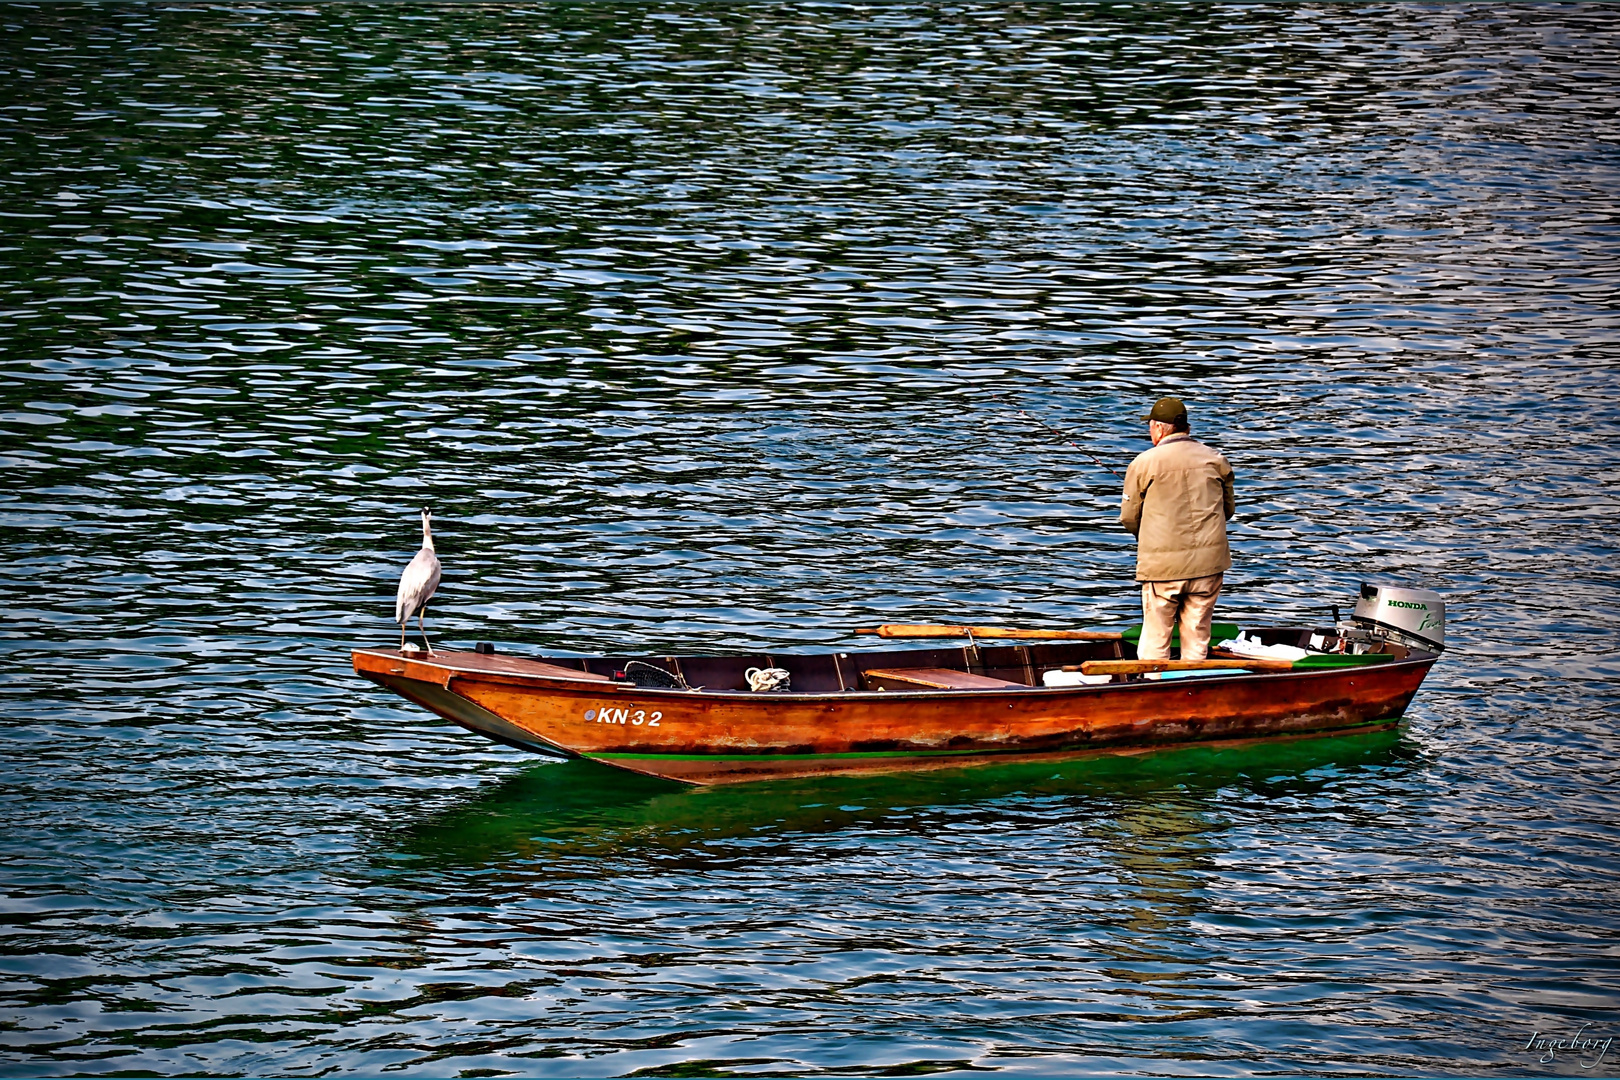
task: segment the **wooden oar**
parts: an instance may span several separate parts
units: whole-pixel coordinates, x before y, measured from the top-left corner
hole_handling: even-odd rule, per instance
[[[1230,655],[1203,660],[1107,660],[1087,661],[1078,666],[1083,674],[1140,674],[1165,671],[1203,670],[1294,671],[1354,667],[1391,662],[1394,656],[1388,654],[1313,654],[1294,661],[1279,659],[1245,657]]]
[[[1255,658],[1251,659],[1179,660],[1108,660],[1088,661],[1079,665],[1081,672],[1088,675],[1120,675],[1141,674],[1167,671],[1210,670],[1286,671],[1293,669],[1293,661]]]
[[[856,629],[855,633],[891,638],[967,637],[989,639],[1126,641],[1136,643],[1143,628],[1138,624],[1119,630],[1041,630],[986,626],[966,626],[923,624],[885,624],[874,628]],[[1211,627],[1213,641],[1222,641],[1237,637],[1239,630],[1237,624],[1215,623]],[[1171,645],[1179,645],[1179,627],[1172,630]]]
[[[885,624],[874,628],[856,629],[855,633],[890,638],[968,637],[991,639],[1064,640],[1120,640],[1124,635],[1119,631],[1061,630],[1034,630],[987,626],[955,626],[924,624]]]

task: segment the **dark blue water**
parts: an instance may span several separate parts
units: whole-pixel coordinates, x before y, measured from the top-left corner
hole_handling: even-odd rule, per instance
[[[0,731],[0,1070],[7,1075],[907,1075],[938,1071],[1176,1075],[1614,1074],[1620,1054],[1533,1048],[1536,1037],[1620,1036],[1618,649],[1620,40],[1612,9],[1581,5],[600,4],[7,5],[0,9]],[[1248,623],[1320,619],[1368,579],[1441,590],[1452,644],[1396,734],[1030,768],[688,791],[487,745],[352,676],[347,648],[390,641],[393,582],[417,544],[416,509],[433,506],[446,578],[427,622],[437,641],[501,640],[518,652],[847,647],[850,627],[897,620],[1073,626],[1130,620],[1136,602],[1114,478],[1013,410],[1054,423],[1116,471],[1145,445],[1140,415],[1164,392],[1189,401],[1195,430],[1235,463],[1240,508],[1222,617]]]

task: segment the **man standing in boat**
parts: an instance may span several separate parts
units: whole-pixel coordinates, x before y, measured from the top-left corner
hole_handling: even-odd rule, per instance
[[[1233,473],[1224,456],[1191,438],[1187,409],[1179,398],[1165,397],[1156,402],[1147,418],[1153,447],[1135,457],[1125,476],[1120,522],[1138,539],[1136,578],[1142,588],[1143,628],[1137,650],[1140,659],[1169,659],[1172,631],[1179,622],[1181,659],[1206,659],[1214,607],[1231,561],[1225,526],[1235,511]]]

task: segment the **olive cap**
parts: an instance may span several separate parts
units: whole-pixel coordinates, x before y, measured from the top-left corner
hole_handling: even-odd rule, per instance
[[[1167,396],[1159,399],[1154,405],[1145,419],[1167,423],[1186,422],[1188,417],[1186,406],[1179,398]]]

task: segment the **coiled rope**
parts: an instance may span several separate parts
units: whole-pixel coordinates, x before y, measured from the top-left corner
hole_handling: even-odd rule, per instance
[[[758,692],[767,692],[789,689],[790,674],[786,669],[771,667],[773,668],[749,668],[745,673],[745,678],[751,691]]]

